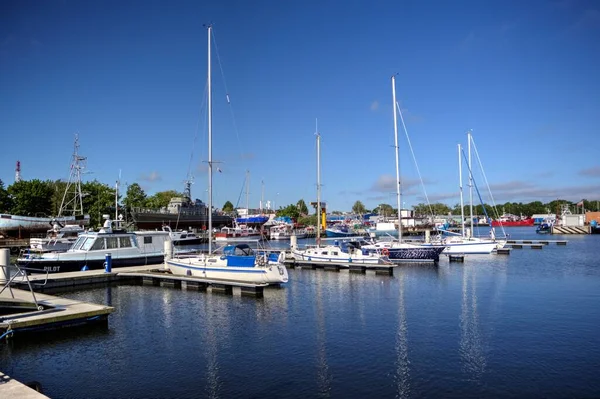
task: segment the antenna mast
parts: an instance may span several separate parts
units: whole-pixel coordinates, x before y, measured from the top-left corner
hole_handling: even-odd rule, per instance
[[[75,134],[74,150],[71,163],[69,179],[66,186],[57,217],[68,215],[69,214],[73,216],[79,215],[83,215],[83,207],[81,185],[81,180],[82,170],[85,169],[85,162],[87,158],[79,155],[78,153],[79,147],[78,134]]]
[[[17,160],[16,162],[15,175],[15,183],[17,183],[21,181],[21,174],[20,161]]]

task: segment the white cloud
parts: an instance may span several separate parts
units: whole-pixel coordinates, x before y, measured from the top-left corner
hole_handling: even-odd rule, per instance
[[[159,173],[154,171],[149,174],[140,176],[140,180],[149,182],[153,182],[162,180],[162,177],[158,174]]]

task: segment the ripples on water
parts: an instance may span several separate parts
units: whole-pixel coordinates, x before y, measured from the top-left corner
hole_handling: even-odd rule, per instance
[[[463,264],[441,260],[438,266],[404,265],[397,267],[393,276],[362,275],[318,270],[290,270],[290,282],[283,288],[266,290],[262,299],[193,292],[150,286],[119,286],[64,293],[69,298],[115,306],[108,329],[74,333],[62,332],[54,338],[35,343],[13,342],[0,344],[0,370],[22,381],[38,380],[50,398],[118,398],[345,397],[600,397],[600,330],[600,272],[597,263],[600,236],[537,237],[529,229],[511,229],[512,238],[569,239],[567,247],[550,245],[541,250],[515,249],[510,256],[468,256]]]

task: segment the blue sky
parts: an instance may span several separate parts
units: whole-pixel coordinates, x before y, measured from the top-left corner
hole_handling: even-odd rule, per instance
[[[80,153],[88,157],[86,180],[97,179],[112,186],[121,172],[122,188],[137,181],[148,194],[170,189],[181,190],[190,170],[194,177],[193,196],[206,200],[207,176],[206,82],[207,36],[204,24],[212,21],[219,57],[213,52],[213,160],[222,162],[214,178],[214,205],[220,207],[226,200],[246,206],[244,178],[250,170],[250,206],[258,207],[264,180],[264,198],[277,206],[316,199],[316,163],[315,118],[322,136],[321,161],[322,199],[329,203],[329,210],[349,210],[357,199],[371,209],[381,202],[395,205],[395,165],[390,76],[397,73],[397,95],[425,188],[421,184],[400,124],[400,160],[405,207],[424,202],[424,191],[432,202],[458,203],[457,143],[466,144],[466,130],[473,129],[473,135],[495,202],[565,199],[600,199],[600,167],[598,147],[600,113],[600,3],[582,0],[542,1],[221,1],[4,1],[0,4],[0,178],[8,185],[14,182],[15,162],[20,159],[23,179],[67,179],[75,132],[79,134]],[[480,190],[487,191],[477,168],[473,168]]]

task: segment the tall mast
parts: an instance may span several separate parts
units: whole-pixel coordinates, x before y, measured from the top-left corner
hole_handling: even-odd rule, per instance
[[[473,236],[473,178],[472,173],[471,142],[471,131],[467,131],[468,143],[468,157],[469,179],[469,187],[470,207],[470,236]]]
[[[260,210],[261,216],[263,212],[264,194],[264,180],[261,180],[261,195],[260,206]]]
[[[315,133],[317,142],[317,234],[316,239],[317,245],[320,245],[321,227],[321,208],[320,191],[321,187],[320,174],[320,135],[318,131],[318,123],[316,119],[316,129]]]
[[[399,242],[402,242],[402,221],[401,198],[400,182],[399,161],[398,131],[397,122],[396,99],[395,76],[391,76],[392,84],[393,108],[394,134],[395,134],[395,149],[396,171],[396,183],[397,195],[398,217],[398,236]]]
[[[461,221],[461,232],[463,238],[465,235],[464,206],[463,193],[462,170],[461,150],[461,146],[462,145],[458,144],[458,152],[459,174],[459,185],[460,199]]]
[[[249,201],[249,194],[250,176],[250,172],[248,169],[246,172],[246,202],[247,216],[251,215],[250,214]]]
[[[208,250],[209,254],[212,253],[212,99],[211,76],[211,40],[212,26],[208,24],[208,56],[207,79],[207,87],[208,91],[207,101],[208,105],[207,109],[208,115],[208,190]]]

